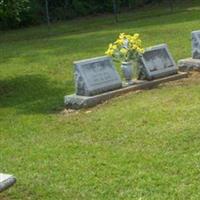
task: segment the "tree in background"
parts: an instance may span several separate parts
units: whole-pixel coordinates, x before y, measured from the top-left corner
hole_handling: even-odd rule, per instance
[[[0,0],[0,24],[5,27],[9,27],[12,28],[16,27],[24,20],[26,13],[28,13],[30,9],[29,0]]]
[[[118,3],[117,5],[118,1],[116,0],[112,0],[113,6],[113,10],[115,18],[115,22],[118,22]]]
[[[172,0],[168,0],[171,12],[172,11],[173,13],[174,5],[174,1]]]
[[[48,26],[50,25],[50,20],[49,13],[49,9],[48,0],[45,0],[45,6],[46,14],[46,18]]]
[[[152,3],[161,3],[166,2],[172,11],[173,11],[174,4],[175,0],[0,0],[0,26],[6,28],[13,28],[22,26],[31,25],[47,22],[48,23],[55,21],[66,20],[81,16],[94,15],[101,13],[114,13],[115,21],[118,22],[119,18],[119,8],[125,8],[134,9]]]

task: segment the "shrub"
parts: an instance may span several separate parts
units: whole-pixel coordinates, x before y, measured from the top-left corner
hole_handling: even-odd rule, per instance
[[[0,0],[0,23],[2,27],[8,27],[13,28],[19,26],[22,21],[22,18],[29,12],[30,8],[29,4],[29,0]]]

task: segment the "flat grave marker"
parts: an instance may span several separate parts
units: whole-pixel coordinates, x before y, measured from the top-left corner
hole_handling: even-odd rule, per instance
[[[159,78],[175,74],[178,72],[176,64],[171,54],[168,49],[168,47],[166,44],[162,44],[160,45],[154,46],[146,49],[145,53],[142,56],[140,61],[141,63],[141,68],[145,75],[145,79],[146,78],[149,80],[156,79],[154,78]]]
[[[182,71],[198,70],[199,72],[200,68],[200,30],[196,30],[196,31],[191,32],[192,40],[192,57],[179,60],[178,63],[179,70]]]

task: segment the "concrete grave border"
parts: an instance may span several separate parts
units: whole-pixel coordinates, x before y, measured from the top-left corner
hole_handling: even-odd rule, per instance
[[[200,59],[186,58],[187,59],[182,59],[178,61],[178,66],[180,71],[184,72],[185,70],[185,72],[193,70],[200,70]]]
[[[16,178],[14,176],[7,174],[0,173],[0,193],[9,188],[13,185],[15,184],[16,180]]]
[[[169,76],[151,81],[136,81],[134,85],[129,86],[125,86],[119,89],[111,91],[97,95],[93,96],[81,96],[73,94],[74,95],[69,95],[64,97],[64,103],[67,109],[76,109],[87,108],[92,107],[105,101],[110,99],[121,95],[132,91],[143,90],[152,88],[162,83],[177,80],[188,77],[188,73],[184,72],[183,72],[181,73],[180,73]]]

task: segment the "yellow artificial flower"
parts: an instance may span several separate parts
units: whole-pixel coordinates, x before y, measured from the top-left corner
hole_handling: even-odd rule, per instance
[[[126,38],[130,41],[132,37],[131,35],[125,35]]]
[[[145,52],[144,48],[141,48],[141,53],[143,54]]]
[[[112,48],[114,50],[118,49],[117,48],[117,45],[113,45]]]
[[[109,49],[111,49],[113,45],[111,42],[109,45]]]
[[[120,33],[119,37],[118,38],[114,43],[110,43],[108,48],[105,54],[109,56],[113,56],[115,58],[120,60],[121,59],[119,55],[119,53],[127,57],[129,54],[129,52],[131,56],[132,52],[134,54],[142,54],[144,53],[144,49],[142,47],[142,42],[140,38],[140,35],[137,33],[133,35],[129,35],[124,33]]]
[[[133,37],[136,41],[138,39],[140,35],[137,33],[133,35]]]
[[[126,53],[127,55],[128,50],[124,48],[123,47],[120,51],[121,53],[125,55]]]
[[[143,48],[139,48],[139,46],[137,49],[138,53],[144,53],[144,49]]]
[[[139,46],[141,46],[142,42],[140,39],[136,39],[138,40],[135,40],[135,43]]]
[[[119,39],[124,39],[125,37],[125,33],[121,33],[119,36]]]
[[[110,49],[106,51],[105,54],[109,56],[112,56],[114,52],[112,49]]]
[[[132,47],[133,51],[134,50],[138,48],[137,45],[134,44]]]
[[[116,45],[122,45],[124,43],[123,39],[117,39],[115,42]]]

